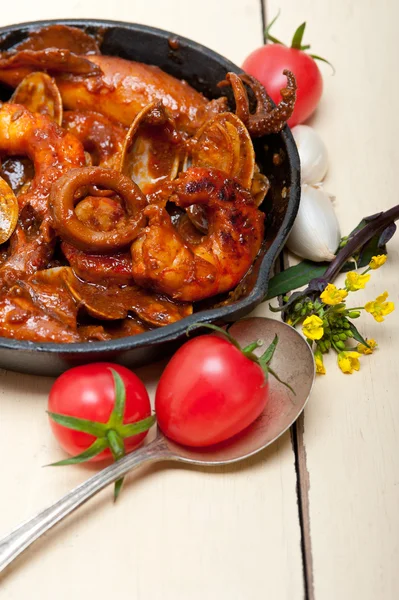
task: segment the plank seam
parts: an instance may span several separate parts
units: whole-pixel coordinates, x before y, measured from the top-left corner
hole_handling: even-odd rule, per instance
[[[295,459],[296,485],[298,512],[301,534],[301,546],[305,596],[305,600],[315,600],[314,589],[312,546],[311,542],[310,521],[309,498],[310,479],[307,464],[306,449],[304,443],[304,413],[302,413],[291,429],[291,438]]]
[[[266,43],[266,38],[265,33],[267,21],[266,7],[266,3],[262,0],[260,0],[261,13],[262,31],[262,35],[264,43]]]
[[[315,600],[313,578],[313,565],[310,529],[309,492],[310,482],[306,459],[306,449],[304,445],[304,415],[302,414],[297,421],[291,428],[291,439],[294,457],[296,478],[296,491],[298,511],[298,516],[300,528],[300,539],[302,562],[304,589],[304,600]],[[289,267],[289,262],[288,257],[284,251],[281,252],[275,265],[275,272],[280,272]],[[266,37],[265,33],[267,25],[267,15],[266,0],[260,0],[262,28],[263,41],[266,43]],[[279,297],[278,301],[280,306],[283,298]]]

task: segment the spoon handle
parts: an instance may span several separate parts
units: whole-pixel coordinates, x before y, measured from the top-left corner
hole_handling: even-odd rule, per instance
[[[0,541],[0,572],[20,554],[49,529],[80,506],[105,487],[123,476],[129,471],[138,467],[143,464],[171,458],[162,437],[157,437],[153,442],[124,457],[96,474],[61,498],[51,506],[39,513],[34,517],[20,525]]]

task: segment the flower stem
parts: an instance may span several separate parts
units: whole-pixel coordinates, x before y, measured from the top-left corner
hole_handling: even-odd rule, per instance
[[[371,221],[364,227],[349,239],[345,246],[338,252],[335,259],[330,264],[322,278],[329,282],[333,281],[349,258],[354,254],[359,247],[361,247],[379,231],[384,229],[389,224],[399,219],[399,204],[382,213],[377,217]]]

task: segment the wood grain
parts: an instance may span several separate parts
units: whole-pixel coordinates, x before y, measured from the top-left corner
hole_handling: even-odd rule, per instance
[[[289,433],[268,451],[243,465],[214,471],[157,467],[130,476],[117,505],[112,504],[112,490],[105,491],[36,544],[8,570],[0,581],[2,600],[39,598],[45,600],[91,597],[102,600],[122,594],[133,600],[258,600],[262,597],[285,600],[302,600],[303,581],[294,460]],[[46,464],[62,458],[63,454],[51,437],[45,413],[47,395],[52,383],[51,379],[0,372],[0,451],[1,455],[0,536],[13,526],[53,501],[90,475],[94,467],[41,468]],[[135,21],[168,29],[202,42],[239,63],[251,49],[262,41],[260,0],[233,1],[202,0],[201,4],[175,0],[144,2],[92,0],[73,2],[67,8],[47,0],[37,3],[9,4],[0,17],[0,25],[32,19],[71,17],[93,17]],[[160,365],[139,371],[153,392],[160,371]]]
[[[392,599],[399,597],[398,550],[399,528],[399,465],[398,442],[399,406],[397,399],[398,378],[397,359],[399,348],[399,316],[397,311],[382,324],[376,323],[368,314],[360,319],[359,327],[364,334],[378,340],[380,348],[372,357],[364,357],[360,372],[351,376],[340,375],[332,357],[327,362],[328,375],[319,379],[305,414],[304,439],[310,481],[309,502],[315,598],[323,600]],[[267,13],[270,19],[281,8],[281,15],[273,34],[288,42],[297,26],[304,21],[308,22],[304,43],[312,43],[312,51],[329,59],[337,71],[333,77],[327,66],[321,66],[326,87],[320,107],[311,122],[326,142],[330,155],[330,167],[325,187],[336,196],[336,210],[344,233],[349,232],[363,216],[388,208],[398,202],[397,181],[399,113],[396,100],[399,88],[395,75],[398,52],[396,26],[399,15],[396,0],[338,2],[331,0],[287,0],[283,3],[273,0],[267,0]],[[397,236],[389,245],[389,260],[384,268],[374,273],[366,291],[357,293],[352,300],[358,305],[387,289],[392,300],[398,302],[399,288],[397,273],[399,241]]]

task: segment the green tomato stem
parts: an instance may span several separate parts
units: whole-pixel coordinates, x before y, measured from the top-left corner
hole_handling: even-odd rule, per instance
[[[120,435],[114,430],[109,430],[107,433],[107,438],[109,445],[114,461],[117,461],[125,455],[125,449],[124,442]],[[114,487],[114,502],[116,501],[120,493],[123,484],[124,478],[120,478],[115,482]]]
[[[310,49],[310,44],[302,45],[302,42],[306,26],[306,21],[297,28],[293,36],[291,44],[291,48],[300,51],[305,51]],[[284,46],[286,46],[284,43],[270,34],[270,30],[274,24],[277,20],[280,14],[280,9],[276,16],[272,20],[266,28],[264,32],[265,42],[271,41],[270,42]],[[335,75],[335,69],[331,63],[326,59],[318,55],[314,54],[308,54],[314,59],[328,64],[332,69]]]
[[[108,446],[107,440],[103,438],[100,438],[95,440],[91,446],[84,451],[78,455],[53,463],[46,466],[66,466],[75,464],[79,464],[87,461],[93,458],[105,450]]]
[[[278,343],[279,339],[277,335],[275,335],[274,339],[266,350],[259,359],[267,365],[271,362]]]
[[[293,36],[291,44],[291,48],[302,50],[302,41],[304,33],[306,26],[306,22],[304,22],[298,27]]]
[[[187,336],[193,328],[204,327],[208,328],[217,332],[224,336],[229,341],[250,360],[260,366],[264,373],[266,380],[269,372],[281,383],[287,386],[293,392],[292,388],[287,384],[286,384],[270,369],[269,364],[272,358],[278,343],[278,337],[276,334],[272,342],[261,357],[257,356],[252,352],[263,344],[263,340],[257,340],[243,348],[240,345],[236,339],[228,332],[224,329],[215,325],[206,323],[206,324],[195,323],[186,330]]]
[[[109,447],[114,460],[116,461],[125,456],[125,450],[124,439],[146,431],[154,424],[156,420],[155,416],[151,416],[134,423],[126,424],[123,423],[125,410],[126,398],[126,392],[125,385],[122,378],[114,369],[110,369],[114,380],[115,398],[114,407],[107,423],[96,422],[51,412],[48,412],[49,417],[58,424],[64,427],[92,435],[96,438],[92,445],[83,452],[76,456],[68,458],[52,464],[51,466],[63,466],[82,463],[87,461],[93,458]],[[114,500],[116,500],[122,487],[123,478],[115,482],[114,491]]]
[[[254,350],[262,346],[263,345],[263,341],[258,339],[254,342],[248,345],[242,349],[242,351],[245,355],[252,354]]]

